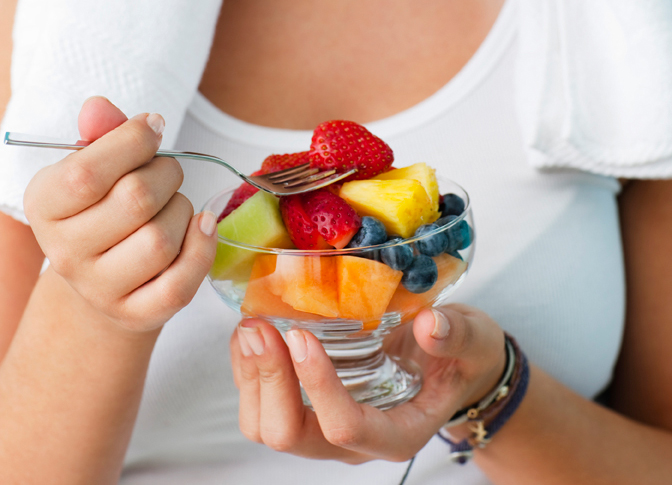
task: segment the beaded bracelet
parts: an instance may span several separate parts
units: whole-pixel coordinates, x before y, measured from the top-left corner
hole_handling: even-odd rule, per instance
[[[472,458],[474,447],[483,448],[491,441],[492,437],[508,420],[519,406],[526,392],[529,381],[529,365],[526,357],[520,349],[515,340],[509,335],[505,333],[505,343],[507,354],[507,360],[504,373],[494,390],[474,406],[458,411],[439,431],[438,435],[450,445],[451,451],[450,456],[453,461],[463,464]],[[449,433],[449,429],[464,423],[469,423],[470,436],[459,441],[455,441]]]

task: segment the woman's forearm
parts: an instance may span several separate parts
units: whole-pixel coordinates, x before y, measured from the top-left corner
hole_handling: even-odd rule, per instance
[[[11,346],[0,368],[0,462],[4,483],[96,484],[116,483],[138,409],[149,359],[159,330],[143,333],[134,333],[116,326],[87,303],[55,272],[47,270],[39,280]]]
[[[44,257],[30,227],[0,212],[0,276],[0,330],[0,362],[1,362],[11,342],[33,288],[38,278]]]
[[[537,368],[532,368],[530,384],[526,397],[511,419],[484,449],[476,452],[476,462],[495,484],[500,485],[583,485],[612,485],[640,483],[653,484],[667,484],[672,473],[672,433],[636,422],[579,396]]]

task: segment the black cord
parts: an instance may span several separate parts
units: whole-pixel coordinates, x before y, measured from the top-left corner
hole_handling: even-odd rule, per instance
[[[416,457],[415,455],[411,460],[410,460],[404,475],[403,476],[399,484],[400,485],[404,485],[405,482],[408,476],[412,466]]]

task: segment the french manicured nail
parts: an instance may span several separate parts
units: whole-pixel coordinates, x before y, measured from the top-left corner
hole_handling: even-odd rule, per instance
[[[202,212],[199,221],[199,228],[203,233],[209,237],[213,235],[215,231],[217,223],[215,214],[212,212],[207,210]]]
[[[300,363],[306,359],[307,355],[307,343],[304,337],[300,331],[296,330],[289,330],[286,335],[287,344],[291,354],[295,362]]]
[[[247,342],[253,353],[258,356],[263,354],[264,350],[264,341],[259,329],[255,327],[250,328],[250,327],[239,326],[238,328],[241,330],[241,336],[246,339]]]
[[[159,136],[161,136],[164,130],[165,126],[165,122],[162,116],[156,113],[151,113],[153,114],[148,115],[146,119],[147,123],[154,132]]]
[[[237,329],[238,337],[238,339],[241,351],[244,356],[247,357],[251,356],[253,353],[250,347],[248,342],[240,328],[239,326]]]
[[[445,339],[448,335],[450,330],[450,325],[445,315],[441,312],[432,308],[432,313],[434,314],[435,322],[434,328],[431,334],[430,334],[432,338],[439,340]]]

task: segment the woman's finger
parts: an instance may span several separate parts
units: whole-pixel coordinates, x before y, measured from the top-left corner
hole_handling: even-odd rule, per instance
[[[254,357],[254,353],[246,338],[242,335],[242,331],[239,325],[231,338],[232,348],[232,362],[235,381],[239,391],[239,426],[242,433],[250,440],[258,443],[262,443],[261,435],[259,430],[260,412],[260,393],[258,369]]]
[[[112,289],[113,293],[123,296],[131,292],[156,276],[173,262],[180,251],[188,227],[193,214],[193,207],[186,197],[179,193],[175,193],[161,211],[149,221],[125,239],[101,255],[95,262],[96,275],[105,279],[107,288]]]
[[[193,298],[212,265],[214,260],[217,245],[216,226],[216,216],[212,213],[207,211],[198,214],[191,219],[178,256],[161,274],[132,292],[123,300],[122,307],[129,316],[128,325],[142,325],[144,329],[160,326],[178,311],[188,304]]]
[[[141,114],[130,119],[118,127],[104,135],[85,148],[69,155],[59,162],[41,169],[32,180],[26,191],[26,213],[28,217],[38,214],[42,220],[60,220],[78,213],[102,199],[121,177],[151,160],[159,147],[164,124],[163,118],[156,114]]]
[[[259,434],[262,442],[276,451],[290,452],[295,455],[316,459],[336,459],[350,463],[361,463],[372,458],[333,445],[324,438],[315,413],[303,404],[299,381],[295,373],[287,347],[279,332],[264,320],[251,319],[242,322],[239,328],[240,339],[245,339],[254,357],[259,383]]]
[[[96,140],[105,134],[121,125],[128,119],[123,112],[110,102],[107,98],[100,96],[94,96],[87,99],[83,104],[78,119],[78,124],[81,140],[92,141]]]
[[[106,251],[125,239],[158,214],[179,189],[183,179],[183,172],[176,159],[159,157],[122,177],[104,198],[85,211],[60,222],[59,229],[60,237],[69,240],[70,247],[77,248],[77,253],[93,256]]]
[[[477,401],[495,387],[503,372],[506,361],[504,334],[500,327],[485,313],[466,305],[453,304],[420,312],[413,323],[413,332],[418,345],[428,354],[433,357],[448,360],[452,364],[443,368],[452,370],[455,375],[449,377],[465,386],[461,392],[465,401],[462,405],[467,405]],[[439,375],[439,379],[447,377]]]
[[[254,355],[259,382],[260,406],[259,430],[263,443],[278,451],[292,451],[300,444],[304,429],[304,408],[298,380],[293,369],[287,348],[279,332],[263,320],[252,319],[241,322],[239,329],[242,338],[246,340]]]
[[[340,381],[330,360],[317,338],[309,332],[301,330],[293,330],[287,333],[287,340],[298,376],[314,408],[321,430],[326,440],[337,448],[343,448],[362,455],[401,461],[408,459],[412,456],[402,456],[395,448],[399,447],[399,438],[405,438],[399,433],[399,428],[387,414],[372,407],[356,403]]]

